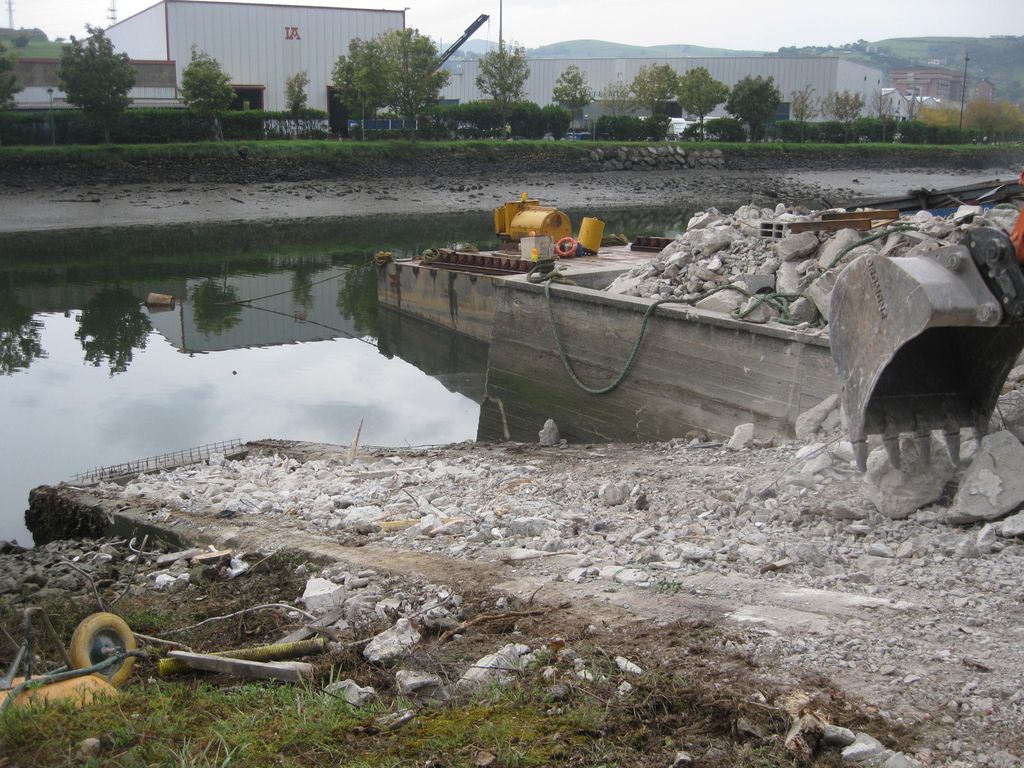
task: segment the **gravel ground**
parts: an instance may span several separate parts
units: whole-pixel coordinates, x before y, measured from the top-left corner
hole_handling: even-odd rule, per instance
[[[595,619],[606,609],[659,623],[701,613],[742,631],[734,649],[796,684],[809,673],[820,674],[898,722],[917,726],[924,737],[916,752],[926,765],[1020,765],[1024,719],[1024,615],[1019,575],[1024,565],[1024,549],[1008,523],[959,528],[946,522],[946,497],[898,520],[881,515],[871,500],[871,484],[852,467],[852,452],[838,431],[818,434],[807,443],[756,444],[737,450],[699,440],[653,445],[563,446],[458,446],[402,451],[370,451],[349,465],[340,449],[275,445],[238,462],[221,459],[97,490],[113,503],[145,506],[159,523],[284,540],[295,533],[301,538],[422,556],[501,572],[504,589],[593,604]],[[965,467],[974,453],[973,440],[964,441]]]

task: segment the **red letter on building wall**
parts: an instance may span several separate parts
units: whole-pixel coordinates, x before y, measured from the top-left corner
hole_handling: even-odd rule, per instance
[[[287,26],[284,28],[285,32],[285,40],[301,40],[298,27],[291,27]]]

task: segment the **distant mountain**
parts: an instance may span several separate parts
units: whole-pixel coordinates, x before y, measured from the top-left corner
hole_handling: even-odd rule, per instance
[[[934,67],[959,71],[963,69],[965,52],[968,56],[968,78],[972,83],[984,78],[996,85],[996,98],[1019,102],[1024,101],[1024,36],[994,36],[985,38],[945,37],[898,38],[870,41],[861,40],[838,47],[819,47],[781,48],[774,55],[799,56],[839,56],[875,67],[887,73],[894,69],[913,67]]]
[[[748,51],[706,47],[681,44],[675,45],[639,46],[622,44],[597,40],[571,40],[538,47],[528,51],[529,58],[659,58],[721,56],[765,56],[765,51]]]

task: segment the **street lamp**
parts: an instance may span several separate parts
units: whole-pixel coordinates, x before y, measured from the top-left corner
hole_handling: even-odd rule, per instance
[[[55,146],[55,127],[53,107],[53,95],[54,89],[51,87],[47,87],[47,92],[49,96],[50,106],[49,120],[50,124],[51,140],[51,146]]]
[[[968,54],[965,50],[964,61],[964,74],[961,95],[960,112],[958,134],[958,143],[962,143],[962,136],[963,116],[966,92],[967,90],[967,67],[969,60]]]

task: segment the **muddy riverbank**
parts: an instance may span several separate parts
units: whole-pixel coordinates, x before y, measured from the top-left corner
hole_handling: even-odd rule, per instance
[[[750,203],[766,206],[782,202],[819,209],[870,197],[905,194],[909,189],[940,189],[988,179],[1014,180],[1020,169],[1002,165],[972,171],[931,169],[899,170],[874,165],[850,169],[774,171],[699,169],[684,171],[633,171],[571,174],[547,173],[514,174],[505,169],[482,175],[465,173],[444,178],[418,176],[379,180],[335,180],[244,184],[214,183],[174,183],[54,185],[39,183],[21,188],[0,188],[0,205],[6,214],[0,220],[0,234],[96,228],[253,221],[353,218],[377,215],[432,214],[486,211],[525,192],[564,209],[587,210],[656,207],[676,207],[685,211],[702,210],[712,206],[727,209]],[[4,244],[16,254],[18,242],[8,239]]]

